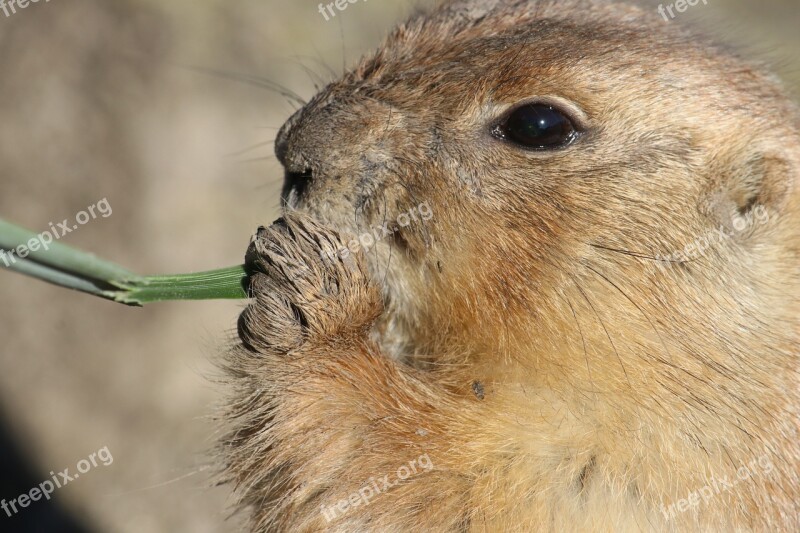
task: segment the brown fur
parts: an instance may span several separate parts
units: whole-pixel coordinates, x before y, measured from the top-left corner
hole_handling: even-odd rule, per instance
[[[250,514],[252,531],[795,531],[800,530],[800,441],[798,430],[800,343],[800,139],[798,113],[774,79],[757,68],[637,8],[600,1],[457,0],[399,26],[374,55],[324,90],[286,124],[277,141],[277,153],[288,172],[312,174],[302,195],[288,187],[286,220],[257,235],[248,254],[254,300],[240,318],[241,346],[232,350],[227,363],[236,392],[226,416],[233,425],[223,444],[227,477]],[[583,119],[587,134],[565,150],[527,153],[488,136],[488,125],[511,105],[533,97],[556,99]],[[433,219],[403,227],[364,252],[342,258],[340,234],[360,234],[423,202],[431,208]],[[322,511],[425,454],[433,466],[327,521]],[[733,235],[694,259],[669,256],[721,225]],[[713,485],[714,496],[669,515],[669,506]],[[752,217],[757,210],[770,216],[740,232],[730,229],[737,216]],[[716,490],[718,479],[734,480],[743,464],[752,474],[726,490]]]

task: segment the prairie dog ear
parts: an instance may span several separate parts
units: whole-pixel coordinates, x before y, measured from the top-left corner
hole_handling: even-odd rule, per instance
[[[751,217],[754,210],[759,209],[777,213],[782,211],[790,195],[798,193],[798,168],[781,149],[761,152],[750,150],[749,155],[746,147],[732,147],[727,153],[728,157],[722,157],[716,166],[714,180],[705,202],[704,211],[717,223],[727,227],[735,219]],[[742,154],[747,154],[743,160]]]

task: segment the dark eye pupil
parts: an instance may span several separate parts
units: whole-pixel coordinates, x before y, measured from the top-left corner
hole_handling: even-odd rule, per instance
[[[499,127],[497,131],[501,137],[525,147],[537,149],[555,148],[568,144],[576,135],[575,129],[570,119],[557,109],[552,106],[544,104],[528,104],[518,108],[511,113],[504,124]]]

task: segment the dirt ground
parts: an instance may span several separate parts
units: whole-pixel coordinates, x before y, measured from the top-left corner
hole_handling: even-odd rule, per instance
[[[353,3],[329,22],[317,11],[317,2],[280,0],[56,0],[35,3],[0,20],[0,216],[39,231],[106,199],[113,213],[90,221],[64,237],[66,243],[88,249],[140,273],[201,270],[240,263],[252,230],[276,217],[282,172],[271,151],[274,134],[295,107],[284,97],[259,86],[258,78],[278,82],[305,98],[375,44],[390,26],[423,2],[376,0]],[[216,382],[215,358],[232,334],[242,302],[164,303],[141,309],[127,308],[0,271],[0,498],[12,499],[67,467],[74,473],[79,462],[106,447],[114,462],[100,463],[55,492],[52,502],[37,501],[10,518],[0,510],[0,531],[69,531],[99,531],[139,533],[237,531],[240,521],[230,513],[228,487],[212,487],[210,450],[218,428],[211,416],[224,391]],[[666,23],[693,22],[769,61],[790,85],[800,89],[800,7],[795,0],[707,0]],[[644,2],[654,11],[659,2]]]

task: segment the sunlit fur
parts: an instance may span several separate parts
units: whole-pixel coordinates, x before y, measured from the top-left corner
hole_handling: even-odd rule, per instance
[[[302,194],[287,189],[287,221],[258,234],[248,256],[255,299],[239,320],[242,341],[226,359],[235,393],[225,417],[231,427],[222,445],[226,475],[256,531],[799,531],[800,525],[800,439],[798,432],[800,329],[800,141],[797,110],[772,76],[645,10],[598,1],[454,1],[397,27],[377,52],[325,89],[287,123],[277,140],[277,155],[289,172],[311,171],[312,181]],[[491,126],[514,103],[543,98],[571,115],[584,134],[564,150],[528,152],[491,136]],[[434,466],[328,521],[322,511],[425,453]],[[385,222],[397,230],[355,257],[327,254],[348,240]],[[695,257],[674,254],[721,227],[728,235]],[[431,219],[396,228],[398,214],[425,203],[433,214]],[[726,488],[719,480],[735,481],[742,465],[751,474]]]

